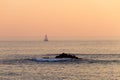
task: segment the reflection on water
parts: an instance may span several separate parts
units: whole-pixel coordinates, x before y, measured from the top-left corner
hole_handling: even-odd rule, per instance
[[[25,56],[20,56],[25,58],[23,60],[22,58],[16,59],[1,59],[0,62],[0,80],[119,80],[120,78],[120,61],[117,54],[112,55],[113,57],[113,59],[112,59],[110,54],[104,55],[96,54],[92,54],[90,55],[86,54],[82,55],[82,54],[77,56],[84,58],[88,57],[90,59],[88,60],[81,61],[65,62],[37,62],[26,60]],[[29,57],[33,57],[32,55],[30,56],[29,54]],[[52,54],[51,56],[53,56]],[[107,56],[107,60],[106,58]],[[94,57],[94,61],[93,59]],[[49,55],[50,57],[50,54]],[[42,58],[42,55],[41,56]],[[103,56],[105,57],[102,57]]]
[[[99,42],[95,41],[76,41],[68,42],[64,41],[60,42],[50,42],[46,43],[42,42],[36,42],[32,41],[34,42],[0,42],[0,80],[120,80],[120,53],[120,42],[118,41],[103,41]],[[29,61],[25,59],[32,58],[40,58],[45,56],[53,57],[57,54],[62,52],[66,52],[76,54],[76,56],[86,59],[88,59],[90,60],[71,62],[39,62]]]
[[[76,63],[72,62],[66,63],[67,62],[59,63],[48,63],[50,62],[42,63],[37,63],[31,62],[33,63],[25,63],[27,64],[23,63],[11,64],[1,64],[0,67],[0,79],[3,80],[19,80],[17,79],[22,80],[119,80],[120,78],[120,73],[119,75],[120,71],[120,64],[114,63],[103,64],[99,63]]]

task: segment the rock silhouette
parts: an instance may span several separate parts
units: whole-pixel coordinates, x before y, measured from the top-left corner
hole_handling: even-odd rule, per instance
[[[79,58],[72,54],[63,53],[59,55],[54,58],[70,58],[75,59],[79,59]]]

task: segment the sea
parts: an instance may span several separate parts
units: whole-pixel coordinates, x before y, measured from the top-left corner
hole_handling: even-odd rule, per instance
[[[50,41],[46,42],[42,41],[0,41],[0,80],[120,80],[120,40],[73,40],[68,40],[62,41],[64,40],[60,41]],[[60,53],[64,53],[73,54],[80,58],[85,59],[85,61],[77,61],[57,62],[43,62],[29,61],[28,59],[36,58],[40,58],[47,57],[53,58],[57,55],[62,54]]]

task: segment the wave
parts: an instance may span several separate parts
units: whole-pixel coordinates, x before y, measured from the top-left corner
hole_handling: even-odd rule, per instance
[[[82,64],[80,63],[94,64],[92,63],[105,64],[116,63],[120,63],[120,60],[100,60],[86,59],[81,59],[83,60],[79,59],[72,59],[68,58],[58,59],[52,58],[54,59],[50,59],[36,58],[30,58],[32,59],[27,58],[25,59],[14,59],[4,60],[0,60],[0,64],[9,64],[13,65],[14,64],[27,64],[40,63],[47,63],[45,62],[50,63],[62,63],[63,62],[68,63],[72,63],[70,62],[80,64],[78,63]]]

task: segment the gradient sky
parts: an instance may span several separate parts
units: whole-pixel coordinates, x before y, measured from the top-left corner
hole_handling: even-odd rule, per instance
[[[37,39],[44,36],[46,34],[53,39],[56,37],[70,39],[83,39],[81,38],[92,39],[98,38],[100,39],[109,38],[113,39],[116,38],[120,39],[120,0],[0,0],[0,40],[19,39]]]

